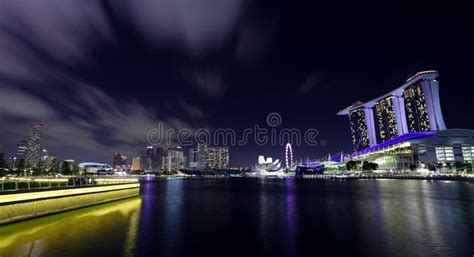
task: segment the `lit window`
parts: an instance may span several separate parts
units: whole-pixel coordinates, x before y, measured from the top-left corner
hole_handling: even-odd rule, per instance
[[[450,162],[454,161],[453,147],[436,147],[436,152],[437,160],[441,162]]]
[[[418,150],[418,154],[426,154],[427,150],[427,148],[423,146],[424,147],[419,147]]]
[[[474,145],[473,147],[467,146],[463,146],[462,149],[462,153],[464,161],[473,161],[474,159]]]

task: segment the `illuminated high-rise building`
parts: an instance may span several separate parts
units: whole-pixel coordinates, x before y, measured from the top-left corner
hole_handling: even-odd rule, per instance
[[[207,149],[208,153],[207,162],[207,168],[213,170],[225,170],[229,169],[229,148],[227,147],[208,147]]]
[[[26,159],[26,153],[28,149],[28,140],[24,139],[19,141],[18,141],[17,145],[16,156],[18,160]]]
[[[28,164],[33,167],[40,161],[40,151],[41,133],[43,128],[43,124],[39,123],[33,123],[30,128],[26,154],[25,153],[25,158]]]
[[[349,120],[353,146],[355,151],[363,149],[369,146],[369,138],[367,125],[365,113],[363,108],[357,108],[348,113]]]
[[[409,133],[420,132],[444,130],[446,129],[440,106],[439,95],[439,85],[437,79],[439,75],[437,71],[425,71],[417,73],[413,76],[407,79],[403,85],[389,93],[365,103],[361,102],[357,102],[338,113],[338,115],[349,115],[350,127],[354,149],[358,151]]]
[[[131,171],[140,171],[142,170],[141,163],[141,158],[139,157],[134,157],[132,160],[132,164]]]
[[[430,125],[427,106],[425,97],[421,83],[416,83],[406,88],[404,92],[405,105],[406,111],[408,129],[410,132],[423,131],[427,131],[431,130]]]
[[[142,156],[141,160],[142,164],[141,166],[146,170],[151,170],[154,168],[153,165],[155,158],[154,151],[155,151],[153,146],[147,146],[146,151],[141,154]],[[161,167],[160,168],[161,170]]]
[[[141,163],[142,169],[149,171],[159,171],[163,169],[163,159],[165,156],[165,151],[163,148],[155,146],[148,146],[145,151],[141,156]]]
[[[179,146],[176,147],[168,149],[165,156],[163,158],[163,170],[169,174],[178,172],[179,171],[184,169],[185,167],[185,159],[183,149]]]
[[[228,147],[209,147],[205,144],[198,144],[198,148],[191,148],[189,151],[189,169],[194,171],[199,170],[199,171],[212,170],[225,170],[229,168],[229,151]]]
[[[188,165],[188,169],[192,171],[194,171],[198,170],[199,158],[198,150],[195,148],[190,148],[189,151],[188,161],[189,161]]]
[[[197,151],[197,170],[202,171],[206,170],[208,166],[208,149],[206,144],[198,144]]]
[[[383,142],[394,137],[398,136],[398,132],[396,114],[395,115],[394,105],[392,97],[387,97],[376,102],[374,108],[376,119],[377,138],[377,142]]]

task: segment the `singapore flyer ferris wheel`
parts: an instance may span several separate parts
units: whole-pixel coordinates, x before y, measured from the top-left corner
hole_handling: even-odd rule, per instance
[[[286,167],[288,168],[292,166],[293,164],[293,153],[292,148],[290,143],[287,143],[285,147],[285,155]]]

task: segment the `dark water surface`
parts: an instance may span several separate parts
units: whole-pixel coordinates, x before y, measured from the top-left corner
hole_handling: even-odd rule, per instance
[[[314,180],[232,178],[228,179],[173,179],[143,182],[140,197],[17,223],[0,227],[0,256],[234,256],[463,256],[472,257],[474,253],[474,185],[463,182],[439,182],[396,180],[384,180],[324,181]]]

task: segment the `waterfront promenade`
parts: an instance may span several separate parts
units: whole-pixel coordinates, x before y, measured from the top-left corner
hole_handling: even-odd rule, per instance
[[[138,196],[140,186],[137,179],[127,178],[112,178],[70,177],[68,178],[22,178],[4,179],[0,180],[0,225],[13,222],[81,208],[123,199]]]

